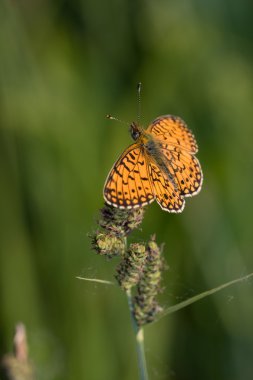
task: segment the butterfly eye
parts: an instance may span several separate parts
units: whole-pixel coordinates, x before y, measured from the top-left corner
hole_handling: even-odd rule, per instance
[[[133,123],[130,128],[130,132],[133,139],[136,140],[139,138],[140,134],[140,132],[136,124],[135,126],[135,123]]]

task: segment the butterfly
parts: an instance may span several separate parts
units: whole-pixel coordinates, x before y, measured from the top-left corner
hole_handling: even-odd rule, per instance
[[[105,201],[110,205],[122,209],[133,209],[145,206],[156,200],[162,209],[169,212],[178,213],[183,211],[185,203],[185,197],[189,197],[197,194],[201,189],[203,180],[203,176],[200,164],[195,155],[198,151],[198,147],[194,136],[185,123],[180,117],[169,115],[157,117],[145,130],[133,121],[130,127],[130,132],[132,137],[135,142],[126,149],[113,166],[106,180],[103,193]]]

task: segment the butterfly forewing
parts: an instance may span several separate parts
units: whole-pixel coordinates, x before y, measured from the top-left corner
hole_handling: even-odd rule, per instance
[[[199,150],[194,136],[185,123],[181,118],[174,116],[168,115],[164,115],[166,116],[161,116],[154,120],[151,124],[147,129],[147,132],[151,133],[156,139],[161,140],[171,145],[176,146],[182,149],[195,154]]]
[[[137,144],[132,144],[129,148],[125,150],[111,170],[107,178],[104,189],[104,197],[107,203],[123,209],[127,208],[129,209],[144,206],[150,203],[154,200],[154,197],[149,178],[147,167],[147,161],[143,149]]]

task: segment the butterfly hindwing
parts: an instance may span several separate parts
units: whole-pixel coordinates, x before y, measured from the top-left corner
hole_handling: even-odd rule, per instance
[[[200,165],[198,159],[193,155],[183,150],[182,151],[174,147],[167,144],[162,143],[160,146],[161,152],[166,158],[169,171],[177,183],[179,189],[181,193],[184,197],[192,196],[198,193],[201,189],[203,177]]]
[[[148,167],[149,167],[149,171],[150,179],[156,199],[156,200],[163,210],[176,213],[184,211],[183,210],[185,202],[178,188],[176,188],[172,182],[168,178],[165,173],[161,170],[154,160],[150,160]]]
[[[107,203],[108,203],[115,207],[131,209],[144,206],[150,203],[154,200],[154,197],[150,182],[147,168],[147,164],[144,153],[139,144],[132,144],[129,148],[124,151],[111,170],[107,178],[104,188],[104,197]]]

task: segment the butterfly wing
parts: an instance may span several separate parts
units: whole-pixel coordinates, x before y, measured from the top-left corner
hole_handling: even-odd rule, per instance
[[[161,140],[165,143],[170,142],[168,143],[174,146],[174,147],[178,147],[189,152],[194,154],[198,152],[198,147],[194,136],[185,123],[181,118],[175,116],[169,115],[164,115],[166,116],[161,116],[155,119],[147,129],[147,132],[151,133],[156,139]]]
[[[149,157],[149,162],[148,167],[149,171],[150,179],[152,185],[156,200],[162,209],[169,212],[177,213],[182,212],[184,208],[185,202],[182,196],[181,197],[180,189],[174,186],[174,184],[169,180],[167,175],[160,168],[155,161],[155,160]]]
[[[193,155],[186,151],[167,144],[161,143],[160,146],[161,153],[163,154],[166,159],[167,163],[167,167],[171,175],[174,179],[179,189],[181,194],[185,197],[196,195],[201,189],[202,184],[203,180],[203,176],[200,164],[197,158]]]
[[[153,190],[150,183],[145,153],[139,144],[133,144],[128,148],[126,149],[114,165],[109,174],[106,180],[104,188],[104,198],[107,203],[115,207],[123,209],[130,209],[144,206],[152,202],[154,198]]]

